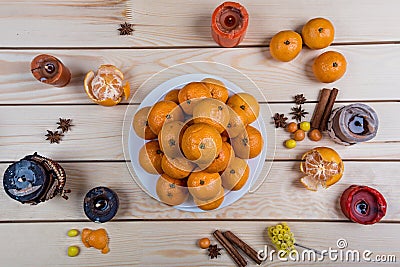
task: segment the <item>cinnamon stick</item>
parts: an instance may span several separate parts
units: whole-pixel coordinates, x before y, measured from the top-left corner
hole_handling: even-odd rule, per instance
[[[247,261],[243,258],[233,245],[228,241],[222,233],[221,231],[217,230],[213,233],[213,235],[216,239],[225,249],[239,267],[243,267],[247,265]]]
[[[319,129],[326,105],[328,102],[330,96],[331,90],[325,88],[321,90],[320,94],[319,101],[316,106],[314,112],[311,122],[311,127],[315,129]]]
[[[322,131],[326,131],[329,118],[331,113],[339,90],[335,88],[334,87],[330,94],[328,102],[326,105],[324,113],[320,123],[319,128]]]
[[[259,265],[263,262],[258,258],[258,253],[251,247],[246,243],[230,231],[227,231],[222,234],[229,240],[229,241],[235,245],[240,249],[257,264]]]

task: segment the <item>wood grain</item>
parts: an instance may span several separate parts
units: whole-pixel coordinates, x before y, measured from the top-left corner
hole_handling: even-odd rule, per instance
[[[46,0],[41,0],[33,2],[3,0],[0,12],[0,22],[3,26],[0,47],[151,47],[174,46],[216,46],[210,35],[211,16],[212,12],[221,2],[212,0],[200,1],[193,1],[179,0],[172,2],[165,0],[159,0],[151,4],[147,1],[120,0],[104,1],[93,0],[85,1],[78,0],[50,2]],[[399,41],[400,31],[398,27],[400,20],[397,15],[398,5],[397,0],[386,0],[384,6],[375,0],[358,0],[349,2],[344,0],[330,1],[326,0],[320,1],[273,0],[269,1],[257,0],[244,0],[240,2],[247,8],[250,15],[250,24],[245,38],[242,45],[251,45],[264,46],[268,44],[271,37],[279,31],[289,29],[300,31],[302,26],[310,19],[314,17],[325,17],[331,20],[335,26],[336,30],[335,42],[366,42]],[[126,21],[134,24],[134,31],[132,36],[119,36],[118,28],[120,24]]]
[[[124,160],[123,147],[121,142],[125,111],[127,106],[121,105],[110,108],[94,105],[84,105],[62,106],[0,106],[0,119],[1,125],[0,136],[1,142],[0,161],[12,161],[20,159],[28,153],[38,152],[57,160]],[[276,142],[275,159],[300,159],[303,153],[315,146],[328,146],[337,150],[343,159],[377,159],[400,160],[399,150],[400,138],[398,134],[397,114],[400,110],[400,103],[370,103],[379,115],[380,125],[376,138],[368,142],[355,145],[350,148],[334,143],[326,134],[322,141],[316,143],[307,139],[299,144],[297,148],[290,150],[283,147],[283,142],[291,137],[284,129],[274,129],[271,117],[276,112],[288,114],[293,104],[270,104],[272,112],[263,104],[261,113],[267,129],[267,158],[272,160],[274,152],[274,137],[276,133]],[[45,139],[46,130],[56,130],[58,118],[71,118],[75,125],[70,132],[66,133],[61,144],[50,144]],[[130,110],[125,123],[129,126],[134,113],[136,106],[131,106]],[[310,113],[306,119],[310,120],[315,104],[306,104],[305,107]]]
[[[0,69],[0,84],[2,92],[0,104],[76,104],[80,103],[92,104],[83,89],[83,80],[86,73],[90,70],[96,70],[100,64],[113,64],[122,69],[131,84],[133,92],[137,92],[132,101],[138,104],[155,87],[161,83],[182,74],[195,73],[210,73],[230,80],[257,97],[259,101],[267,101],[271,102],[282,101],[288,102],[293,100],[293,96],[303,92],[309,101],[317,101],[319,90],[325,87],[331,88],[335,87],[340,89],[337,101],[389,100],[393,101],[400,100],[398,92],[399,83],[397,68],[400,51],[400,45],[370,45],[368,46],[337,46],[329,48],[344,53],[348,62],[347,74],[340,80],[331,84],[323,84],[315,80],[312,71],[312,60],[323,51],[305,50],[293,61],[288,63],[276,62],[270,56],[267,48],[225,49],[164,49],[116,50],[20,50],[0,51],[0,64],[7,67]],[[30,61],[39,53],[47,53],[55,55],[62,60],[72,73],[72,81],[66,88],[56,88],[37,82],[30,72]],[[143,87],[139,89],[140,85],[153,75],[168,67],[194,61],[216,62],[227,65],[237,70],[232,70],[227,67],[199,63],[178,67],[176,71],[168,71],[153,78]],[[260,90],[253,89],[253,86],[239,71],[253,80]]]
[[[208,237],[215,243],[210,234],[216,229],[230,230],[236,234],[257,250],[263,250],[269,242],[266,236],[266,228],[277,223],[272,221],[259,221],[257,222],[113,222],[101,226],[90,223],[37,223],[33,224],[25,223],[0,224],[0,232],[2,237],[8,241],[7,246],[3,243],[0,254],[3,266],[30,266],[39,262],[41,266],[94,266],[98,267],[123,266],[234,266],[233,261],[224,250],[220,258],[213,260],[209,259],[206,251],[197,247],[196,243],[199,238]],[[366,250],[372,251],[370,258],[374,260],[377,255],[394,255],[398,262],[400,255],[399,247],[391,244],[396,244],[398,240],[395,234],[400,224],[378,224],[371,227],[366,227],[351,223],[295,222],[290,222],[289,225],[299,243],[320,250],[337,249],[337,240],[342,238],[347,241],[348,247],[342,251],[359,250],[361,254]],[[110,238],[110,252],[105,255],[93,248],[85,248],[78,237],[71,238],[66,235],[67,231],[72,228],[81,229],[86,227],[92,229],[103,227],[107,230]],[[269,257],[261,266],[373,266],[377,266],[376,262],[367,262],[363,260],[359,262],[331,261],[327,256],[323,262],[319,261],[284,262],[279,260],[274,253],[272,261]],[[76,245],[80,247],[81,251],[80,255],[74,258],[67,257],[67,248],[71,245]],[[268,246],[269,252],[274,248]],[[386,264],[396,266],[396,263]],[[257,266],[252,263],[248,266]]]
[[[67,174],[67,183],[66,188],[73,190],[68,201],[58,197],[47,202],[36,206],[23,205],[13,200],[6,195],[3,189],[0,190],[0,205],[2,209],[2,215],[0,221],[22,221],[31,220],[35,221],[50,220],[87,220],[82,207],[84,195],[92,188],[98,186],[107,186],[116,191],[120,199],[120,208],[115,219],[119,220],[132,219],[213,219],[248,220],[263,219],[286,220],[347,220],[340,210],[339,201],[342,192],[352,184],[368,185],[380,191],[387,200],[388,208],[384,221],[400,222],[400,209],[399,205],[400,197],[397,191],[400,185],[397,175],[400,166],[400,162],[345,162],[345,170],[343,178],[329,189],[316,192],[306,190],[299,181],[302,175],[299,170],[299,162],[274,162],[268,174],[269,166],[265,165],[257,183],[264,181],[255,193],[248,193],[234,204],[220,210],[202,213],[183,212],[160,203],[149,196],[135,183],[129,172],[125,163],[77,163],[61,163]],[[2,175],[9,164],[0,164],[0,174]]]

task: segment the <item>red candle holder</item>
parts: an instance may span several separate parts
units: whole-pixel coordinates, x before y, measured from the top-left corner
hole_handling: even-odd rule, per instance
[[[341,197],[340,203],[342,211],[347,218],[354,222],[367,225],[376,223],[380,221],[385,215],[387,206],[386,201],[382,194],[375,189],[368,187],[369,186],[352,185],[344,191]]]
[[[31,65],[31,71],[33,75],[38,81],[58,87],[64,87],[69,83],[71,78],[71,74],[69,70],[60,60],[50,55],[42,54],[37,56],[32,60]]]
[[[244,39],[248,25],[249,16],[247,10],[243,6],[238,3],[234,2],[225,2],[214,10],[212,17],[211,30],[212,28],[212,36],[216,43],[223,47],[235,47]]]

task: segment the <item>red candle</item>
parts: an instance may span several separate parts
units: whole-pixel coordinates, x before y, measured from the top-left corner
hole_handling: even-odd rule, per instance
[[[58,87],[64,87],[69,83],[71,78],[71,74],[69,70],[60,60],[50,55],[42,54],[37,56],[32,60],[31,65],[31,71],[33,75],[38,81]]]
[[[385,215],[387,206],[386,201],[381,193],[374,189],[367,186],[353,185],[344,191],[341,197],[340,203],[342,211],[346,217],[355,222],[362,224],[373,224],[379,222]]]
[[[244,39],[248,25],[249,16],[246,9],[238,3],[232,2],[225,2],[217,7],[214,12],[212,16],[212,21],[211,26],[213,39],[221,46],[226,47],[235,47]]]

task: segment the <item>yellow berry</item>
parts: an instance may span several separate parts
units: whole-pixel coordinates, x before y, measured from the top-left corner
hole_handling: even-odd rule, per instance
[[[68,256],[70,257],[74,257],[78,255],[80,251],[79,247],[75,246],[71,246],[69,247],[68,248]]]
[[[310,122],[304,121],[305,122],[301,122],[300,125],[300,129],[304,130],[303,131],[307,132],[311,129],[311,125]]]
[[[79,235],[79,231],[75,229],[72,229],[68,231],[67,235],[70,237],[74,237]]]
[[[292,139],[290,139],[285,142],[285,146],[290,149],[292,149],[296,147],[296,141]]]

